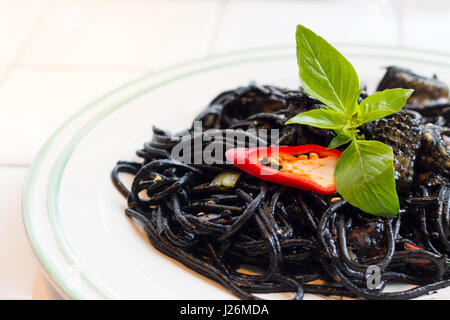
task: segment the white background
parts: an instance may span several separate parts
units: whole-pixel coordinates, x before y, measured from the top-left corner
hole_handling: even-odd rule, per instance
[[[0,0],[0,298],[13,299],[54,298],[41,274],[27,242],[21,219],[21,192],[28,168],[40,147],[54,130],[73,113],[94,99],[126,82],[144,74],[176,63],[231,51],[264,46],[294,44],[295,25],[300,23],[311,28],[333,43],[359,43],[417,48],[450,53],[450,0],[308,0],[124,0]]]

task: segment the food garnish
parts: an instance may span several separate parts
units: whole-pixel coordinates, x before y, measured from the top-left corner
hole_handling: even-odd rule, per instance
[[[313,191],[323,195],[332,194],[336,191],[334,179],[334,171],[341,152],[335,149],[328,150],[324,147],[317,145],[304,145],[302,146],[284,146],[268,148],[236,148],[228,150],[225,154],[228,160],[247,173],[264,180],[308,191]]]
[[[364,140],[358,129],[363,124],[388,116],[401,110],[414,90],[401,88],[387,89],[369,96],[358,103],[360,92],[359,82],[357,74],[350,62],[329,43],[306,27],[298,24],[296,33],[297,45],[297,58],[302,85],[307,94],[320,101],[324,104],[323,108],[316,109],[301,113],[287,121],[286,124],[302,124],[324,129],[333,129],[336,135],[327,148],[335,148],[349,144],[342,154],[337,163],[335,173],[335,182],[338,191],[345,200],[354,206],[370,214],[388,217],[394,217],[398,215],[400,208],[395,182],[393,161],[394,157],[392,148],[378,141]]]

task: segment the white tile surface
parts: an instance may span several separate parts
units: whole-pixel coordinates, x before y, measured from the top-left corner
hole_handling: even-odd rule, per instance
[[[4,80],[8,68],[12,62],[13,61],[9,61],[3,60],[4,61],[0,61],[0,81],[1,83],[2,79]]]
[[[0,167],[0,262],[0,298],[15,298],[22,299],[31,298],[33,278],[37,267],[37,263],[33,255],[24,231],[21,212],[21,200],[22,188],[27,171],[27,168],[8,168]]]
[[[238,50],[246,48],[276,45],[295,44],[295,29],[297,24],[302,24],[312,29],[332,42],[387,44],[393,45],[398,43],[398,33],[394,10],[389,0],[373,0],[369,1],[351,0],[330,0],[278,1],[231,0],[228,4],[224,15],[223,22],[213,48],[215,53],[220,52]]]
[[[64,298],[55,288],[54,283],[53,285],[45,274],[43,270],[37,270],[33,281],[32,292],[32,300],[64,300]]]
[[[40,19],[48,8],[51,3],[51,0],[39,0],[35,1],[25,0],[2,0],[0,3],[0,42],[1,46],[0,55],[0,81],[4,76],[7,66],[14,60],[16,56],[24,46],[37,26]]]
[[[18,68],[11,73],[8,80],[0,90],[0,151],[0,165],[11,164],[20,164],[25,165],[30,164],[34,156],[45,141],[60,124],[79,109],[105,93],[137,77],[143,72],[127,71],[122,72],[114,71],[104,71],[76,69],[24,68]]]
[[[450,1],[444,0],[432,0],[428,1],[416,0],[394,0],[393,2],[398,12],[401,12],[400,26],[401,30],[401,45],[408,47],[424,49],[450,53]]]
[[[220,6],[220,0],[197,0],[145,1],[141,0],[91,1],[62,1],[52,12],[39,33],[33,40],[20,61],[21,64],[92,66],[114,67],[119,66],[144,67],[156,69],[163,66],[202,56],[208,53],[210,40],[214,33],[216,20]]]

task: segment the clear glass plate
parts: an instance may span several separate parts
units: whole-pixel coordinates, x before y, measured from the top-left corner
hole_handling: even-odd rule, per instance
[[[275,47],[237,52],[189,62],[146,75],[103,96],[82,109],[59,128],[42,148],[32,165],[23,195],[23,217],[29,239],[35,253],[47,274],[66,297],[80,299],[236,299],[224,289],[155,250],[148,242],[145,235],[124,214],[126,203],[110,182],[110,172],[117,160],[133,160],[135,151],[151,138],[151,125],[175,131],[187,128],[193,119],[216,95],[225,90],[247,84],[253,80],[260,84],[269,84],[294,88],[299,85],[294,47]],[[430,76],[434,73],[450,84],[450,56],[431,52],[393,48],[350,45],[340,45],[339,48],[355,67],[362,83],[367,84],[369,91],[373,90],[384,73],[383,67],[394,65],[410,68],[418,73]],[[424,298],[429,299],[450,299],[450,287]],[[290,298],[290,294],[279,294],[276,298]],[[307,299],[320,299],[320,296],[306,295]]]

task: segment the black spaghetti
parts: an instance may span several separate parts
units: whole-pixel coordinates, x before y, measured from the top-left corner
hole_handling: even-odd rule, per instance
[[[371,299],[403,299],[414,298],[450,285],[449,253],[450,248],[450,106],[447,87],[436,79],[426,79],[399,68],[390,67],[377,90],[395,87],[411,88],[417,90],[401,112],[368,124],[361,128],[367,139],[376,139],[389,145],[394,149],[397,187],[401,206],[400,217],[393,219],[371,216],[349,205],[337,195],[326,196],[265,182],[242,172],[231,164],[189,164],[172,158],[171,151],[182,138],[154,127],[153,138],[136,154],[143,160],[138,162],[119,161],[112,172],[113,183],[128,202],[127,215],[141,224],[151,243],[156,249],[202,275],[217,282],[241,299],[256,299],[255,293],[294,292],[296,299],[302,299],[304,293]],[[334,136],[334,132],[300,125],[285,126],[284,121],[301,112],[322,107],[321,103],[306,95],[302,90],[287,90],[275,87],[251,85],[219,94],[196,119],[202,122],[203,130],[214,129],[223,133],[233,129],[248,135],[248,129],[279,129],[281,133],[274,145],[328,144]],[[367,287],[367,267],[376,264],[381,270],[380,286],[371,290]],[[414,288],[396,292],[387,292],[383,290],[390,281],[413,284]],[[220,175],[224,176],[238,172],[238,179],[230,185],[212,183]],[[235,146],[232,140],[203,141],[202,149],[213,143],[222,144],[224,151]],[[129,188],[119,179],[123,172],[135,177]]]

